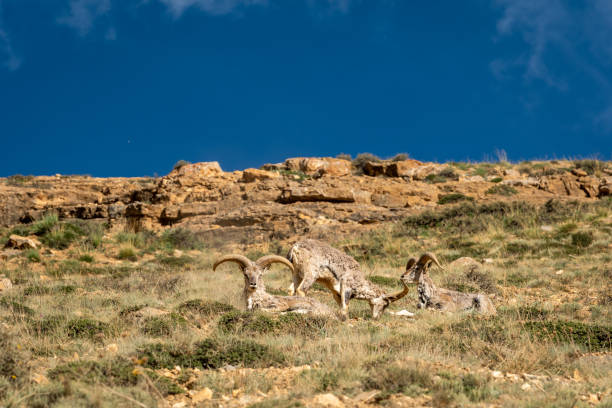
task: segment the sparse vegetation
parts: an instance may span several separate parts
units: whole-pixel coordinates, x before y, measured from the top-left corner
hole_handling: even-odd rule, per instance
[[[467,196],[461,193],[450,193],[452,194],[440,195],[438,199],[438,204],[442,205],[446,204],[450,204],[462,201],[474,201],[474,198],[472,197]]]
[[[191,162],[184,160],[180,159],[182,160],[177,161],[173,166],[173,170],[177,170],[186,165],[192,164],[191,163]]]
[[[518,192],[514,187],[507,185],[503,184],[499,184],[489,188],[486,192],[486,194],[494,195],[511,196],[517,194]]]
[[[612,199],[584,201],[551,200],[542,205],[520,201],[494,202],[499,189],[482,205],[458,193],[452,184],[439,186],[441,206],[356,234],[325,238],[359,260],[369,280],[392,291],[400,289],[399,279],[408,258],[431,250],[445,266],[459,257],[470,256],[483,266],[465,270],[432,268],[430,276],[439,287],[490,295],[498,310],[497,316],[481,317],[417,309],[416,289],[388,309],[394,312],[405,309],[416,314],[413,319],[389,314],[374,322],[367,302],[352,301],[349,322],[297,314],[248,313],[242,310],[243,277],[237,273],[212,273],[211,264],[224,252],[190,230],[169,227],[159,232],[118,233],[123,225],[109,227],[100,221],[69,221],[52,214],[33,222],[0,231],[3,238],[12,233],[37,236],[44,246],[37,250],[24,250],[0,262],[0,274],[9,277],[14,287],[0,295],[0,406],[163,406],[186,400],[207,386],[213,394],[211,405],[241,398],[256,407],[286,407],[313,406],[317,394],[331,393],[351,405],[365,391],[379,391],[369,401],[383,405],[478,406],[565,406],[586,406],[590,394],[600,395],[600,406],[610,405],[609,355],[612,350],[612,299],[608,285],[612,277],[611,234]],[[253,259],[269,253],[286,254],[290,240],[264,241],[230,243]],[[268,291],[287,295],[290,276],[273,268],[265,276]],[[488,164],[452,163],[455,172],[476,170],[490,178],[498,169]],[[326,287],[314,285],[307,295],[337,307]],[[550,170],[528,163],[534,173]],[[593,165],[594,174],[604,169]]]

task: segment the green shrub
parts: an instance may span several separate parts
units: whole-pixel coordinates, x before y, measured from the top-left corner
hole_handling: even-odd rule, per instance
[[[531,247],[528,243],[517,241],[513,241],[515,242],[510,242],[505,245],[505,252],[511,255],[522,255],[530,251]]]
[[[409,155],[406,153],[398,153],[390,159],[390,161],[395,162],[407,160],[409,159]]]
[[[486,191],[486,194],[493,195],[511,196],[517,194],[518,192],[515,188],[509,185],[502,184],[498,184],[490,188]]]
[[[94,260],[94,259],[93,255],[89,254],[83,254],[78,257],[79,261],[88,263],[92,263]]]
[[[312,337],[325,335],[330,327],[334,324],[333,321],[325,317],[304,315],[295,313],[289,313],[277,316],[270,315],[258,312],[252,312],[232,311],[221,316],[218,323],[218,327],[222,333],[248,334],[259,334],[282,333]]]
[[[592,232],[576,232],[571,235],[571,237],[572,245],[577,247],[584,248],[585,248],[591,245],[594,239]]]
[[[32,315],[35,313],[33,309],[13,299],[6,297],[0,297],[0,306],[8,310],[13,314],[26,315]]]
[[[78,338],[82,337],[93,338],[101,334],[103,335],[109,332],[109,324],[96,320],[87,318],[79,318],[68,321],[66,328],[68,337]]]
[[[574,161],[575,168],[584,170],[587,174],[592,175],[600,172],[607,167],[606,163],[598,160],[588,159],[583,160],[578,160]]]
[[[352,161],[352,158],[350,154],[342,153],[341,153],[336,156],[337,160],[338,159],[350,161]]]
[[[36,284],[24,288],[23,292],[22,292],[24,296],[38,296],[50,294],[53,290],[48,286],[44,286]]]
[[[377,156],[370,153],[359,153],[356,158],[352,160],[352,165],[356,170],[356,174],[363,174],[364,169],[365,165],[369,162],[381,162],[382,160]]]
[[[48,372],[49,378],[53,380],[72,381],[80,381],[91,384],[104,384],[110,386],[126,386],[138,384],[138,376],[134,371],[134,364],[122,359],[115,359],[103,361],[83,360],[66,363],[58,366],[52,369]]]
[[[127,260],[133,261],[133,262],[137,261],[137,257],[136,253],[134,249],[130,247],[126,247],[119,250],[118,259]]]
[[[175,366],[201,368],[201,365],[194,359],[192,351],[188,349],[186,350],[173,345],[162,343],[152,343],[141,346],[137,349],[138,357],[144,361],[144,365],[153,369],[168,368],[174,368]]]
[[[197,314],[203,316],[214,316],[219,315],[225,313],[236,311],[236,309],[231,305],[226,304],[221,302],[213,301],[207,301],[199,299],[194,299],[181,303],[176,310],[180,313],[190,313]]]
[[[146,366],[152,368],[172,368],[177,365],[182,367],[203,368],[220,368],[227,364],[236,365],[241,365],[245,367],[262,367],[282,365],[286,359],[280,352],[269,347],[249,340],[240,340],[229,338],[222,341],[209,338],[194,344],[191,348],[180,350],[177,347],[161,343],[150,344],[138,348],[139,357],[144,360]]]
[[[201,249],[203,246],[203,242],[200,236],[189,230],[181,228],[175,228],[164,231],[161,236],[161,242],[169,249],[173,249],[175,248],[187,250],[196,249]]]
[[[41,239],[43,243],[51,248],[58,249],[65,249],[69,247],[72,242],[79,238],[79,236],[83,235],[83,231],[77,225],[69,223],[62,223],[55,227],[50,231],[44,234]]]
[[[35,249],[29,249],[23,252],[23,254],[29,262],[40,262],[41,258],[39,252]]]
[[[33,175],[29,175],[25,176],[20,174],[16,174],[14,175],[8,176],[6,179],[6,184],[10,186],[20,187],[27,183],[33,181],[31,180],[35,180]]]
[[[533,336],[537,339],[550,339],[559,343],[568,343],[582,346],[592,352],[601,351],[612,351],[612,328],[607,326],[591,325],[579,322],[558,320],[556,321],[529,321],[524,324],[525,329]]]
[[[41,336],[45,336],[58,329],[64,326],[67,319],[65,315],[49,315],[40,320],[34,320],[30,321],[29,326],[37,335]]]
[[[422,394],[434,385],[434,380],[429,372],[419,367],[402,366],[392,365],[383,365],[371,369],[363,380],[364,388],[368,390],[374,389],[383,391],[386,395],[393,394],[402,393],[413,396]]]
[[[168,336],[176,329],[186,324],[186,320],[178,314],[172,313],[166,316],[147,317],[142,323],[141,330],[144,334],[152,336]]]
[[[177,161],[173,166],[173,170],[177,170],[186,165],[192,164],[191,162],[184,160],[180,159],[182,160]]]
[[[59,220],[57,214],[50,214],[45,216],[40,220],[34,223],[31,227],[31,233],[36,235],[41,236],[49,232],[58,224]]]
[[[450,193],[452,194],[440,195],[437,203],[441,205],[454,203],[462,201],[474,201],[474,197],[467,196],[461,193]]]
[[[504,180],[503,179],[502,177],[496,177],[492,179],[489,181],[495,183],[499,183]]]

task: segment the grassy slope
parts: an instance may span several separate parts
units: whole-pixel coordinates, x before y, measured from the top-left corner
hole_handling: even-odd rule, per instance
[[[18,266],[3,271],[17,286],[0,300],[0,406],[91,406],[149,406],[188,399],[184,393],[208,387],[214,391],[212,406],[224,396],[245,405],[258,402],[260,406],[290,406],[295,399],[308,404],[316,394],[328,392],[352,398],[367,390],[380,390],[374,400],[384,404],[410,398],[436,406],[492,403],[507,406],[589,406],[583,399],[601,392],[604,406],[612,406],[611,388],[612,230],[612,200],[586,204],[552,202],[540,209],[525,205],[459,203],[413,217],[372,233],[335,243],[360,260],[370,278],[392,290],[407,258],[427,250],[435,252],[444,265],[461,256],[491,260],[480,274],[432,270],[436,283],[459,290],[481,290],[493,294],[499,315],[488,319],[467,315],[447,315],[429,311],[417,311],[415,292],[391,307],[417,312],[416,318],[410,320],[385,314],[379,321],[371,321],[366,303],[352,301],[350,322],[342,323],[300,316],[279,318],[239,313],[242,276],[230,265],[212,273],[211,264],[224,249],[211,248],[184,230],[162,234],[109,234],[101,226],[60,223],[55,219],[45,219],[24,233],[39,234],[46,247],[65,248],[57,255],[31,251],[18,257]],[[290,281],[288,271],[275,267],[266,279],[271,291],[282,294]],[[288,248],[276,242],[245,249],[252,258],[269,252],[284,253]],[[170,312],[160,317],[138,317],[145,306]],[[315,288],[312,295],[332,305],[332,299],[325,291]],[[253,369],[221,370],[226,364]]]

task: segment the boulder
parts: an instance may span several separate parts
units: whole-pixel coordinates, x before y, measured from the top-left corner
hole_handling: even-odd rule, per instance
[[[599,193],[599,187],[600,181],[594,177],[587,176],[579,178],[580,188],[586,193],[588,197],[594,198],[598,197]]]
[[[556,195],[580,197],[584,197],[588,194],[581,188],[581,184],[576,179],[576,177],[569,174],[559,174],[561,175],[542,176],[538,186],[540,189]]]
[[[409,177],[414,171],[414,169],[423,166],[423,163],[419,161],[411,159],[399,161],[389,163],[385,170],[385,174],[390,177]]]
[[[610,196],[612,195],[612,177],[606,177],[602,178],[598,188],[598,195],[599,197]]]
[[[516,179],[520,178],[520,172],[517,170],[513,168],[509,168],[511,169],[505,169],[502,171],[503,175],[504,176]]]
[[[214,177],[219,175],[223,173],[222,169],[217,161],[211,162],[202,162],[184,165],[176,169],[172,170],[173,171],[167,175],[170,177],[190,177],[201,178]]]
[[[345,405],[339,398],[334,395],[330,393],[320,394],[315,396],[313,400],[313,406],[317,407],[334,408],[341,408],[345,406]]]
[[[9,238],[6,244],[5,243],[5,248],[24,249],[36,249],[40,247],[41,243],[37,239],[33,238],[24,237],[13,234],[9,236]]]
[[[469,271],[482,268],[482,264],[470,257],[462,257],[457,259],[449,264],[449,268],[455,270],[459,270],[465,273]]]
[[[571,173],[575,175],[576,176],[581,177],[585,177],[589,174],[587,172],[582,169],[576,168],[575,168],[571,170]]]
[[[277,179],[281,177],[281,176],[278,172],[274,171],[259,170],[259,169],[250,168],[246,169],[242,172],[242,181],[248,183],[257,181],[262,180],[273,179]]]
[[[364,164],[363,170],[364,174],[370,176],[374,177],[386,175],[385,174],[387,166],[385,162],[368,162]]]

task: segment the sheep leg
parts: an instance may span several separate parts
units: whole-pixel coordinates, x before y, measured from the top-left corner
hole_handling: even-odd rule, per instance
[[[342,280],[340,283],[340,303],[342,320],[346,320],[348,317],[348,306],[347,291],[345,290],[344,283]]]
[[[299,296],[305,297],[307,292],[314,283],[316,279],[316,277],[310,270],[306,270],[304,274],[304,276],[302,280],[296,287],[296,295]]]

